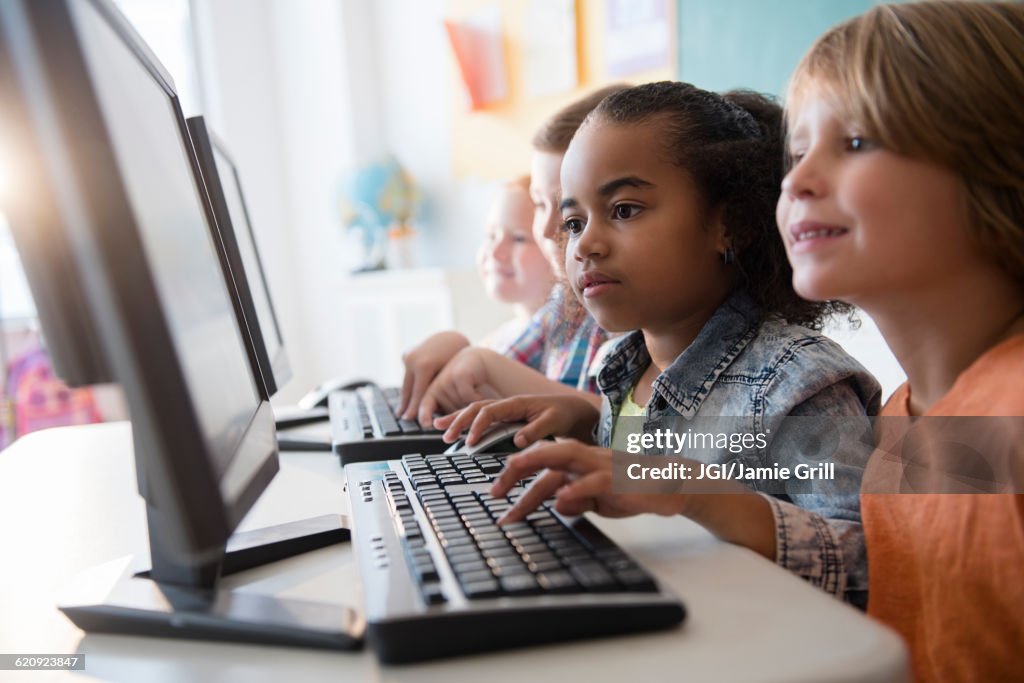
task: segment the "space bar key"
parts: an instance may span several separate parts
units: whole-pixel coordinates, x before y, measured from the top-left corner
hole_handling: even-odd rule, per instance
[[[424,430],[415,420],[399,419],[398,424],[403,434],[421,434]]]

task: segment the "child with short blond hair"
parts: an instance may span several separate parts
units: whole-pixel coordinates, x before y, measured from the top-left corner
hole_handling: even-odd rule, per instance
[[[796,68],[787,99],[791,169],[785,179],[776,216],[793,268],[795,290],[811,300],[839,298],[862,307],[875,321],[909,378],[884,407],[882,416],[1024,416],[1024,139],[1024,6],[1018,3],[938,2],[880,6],[825,33]],[[861,501],[870,574],[869,613],[897,630],[910,646],[916,681],[1021,681],[1024,643],[1024,495],[864,493]],[[935,449],[920,454],[924,467],[938,468]],[[1024,457],[1018,440],[1012,456],[1018,469]]]

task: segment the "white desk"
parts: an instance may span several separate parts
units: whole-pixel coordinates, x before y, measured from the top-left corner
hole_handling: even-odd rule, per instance
[[[0,653],[44,654],[85,653],[86,672],[0,672],[3,681],[219,681],[466,681],[582,680],[627,683],[632,680],[693,681],[867,682],[908,680],[904,647],[893,633],[748,551],[719,542],[685,519],[594,520],[683,597],[690,614],[682,627],[673,631],[540,647],[398,667],[380,667],[370,651],[339,653],[286,648],[85,634],[64,618],[55,607],[62,586],[81,569],[147,549],[143,503],[136,490],[129,425],[117,423],[52,430],[24,437],[0,456]],[[281,472],[242,525],[254,528],[347,509],[341,490],[341,470],[335,457],[325,453],[283,453]],[[346,543],[231,577],[231,584],[242,589],[358,606],[360,589],[351,549]]]

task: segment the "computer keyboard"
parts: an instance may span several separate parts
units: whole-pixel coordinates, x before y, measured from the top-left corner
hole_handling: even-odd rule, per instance
[[[586,519],[559,515],[550,500],[522,522],[497,526],[496,521],[525,489],[518,487],[505,497],[494,498],[487,492],[506,455],[487,454],[475,456],[434,456],[408,455],[399,460],[346,465],[353,526],[353,543],[362,576],[369,641],[384,663],[401,663],[531,644],[671,627],[683,621],[686,609],[678,598],[663,589],[652,575]]]
[[[400,396],[398,388],[382,388],[375,385],[369,385],[353,390],[332,392],[327,399],[331,425],[333,450],[339,455],[343,466],[353,462],[372,461],[393,458],[410,452],[441,453],[447,446],[441,439],[441,431],[430,428],[425,430],[415,421],[401,419],[398,415]]]

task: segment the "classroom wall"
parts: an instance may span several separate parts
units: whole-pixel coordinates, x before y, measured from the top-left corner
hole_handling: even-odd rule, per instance
[[[578,97],[609,82],[603,66],[605,0],[577,0],[578,87],[545,97],[527,97],[523,92],[522,55],[525,3],[519,0],[378,0],[372,3],[372,23],[366,33],[375,32],[376,59],[384,146],[410,171],[425,193],[416,247],[424,265],[471,266],[482,229],[482,219],[500,181],[528,171],[532,133],[545,118]],[[443,20],[463,18],[484,7],[498,7],[501,12],[510,91],[509,99],[478,111],[469,111]],[[671,63],[664,68],[635,74],[628,81],[639,82],[674,77],[675,65]]]
[[[312,386],[341,370],[337,283],[343,261],[341,231],[336,205],[336,186],[342,165],[358,153],[356,129],[367,125],[355,119],[348,97],[362,86],[348,81],[351,53],[345,50],[355,42],[344,38],[343,10],[363,3],[317,2],[290,3],[273,0],[211,0],[194,4],[204,105],[212,126],[223,138],[235,156],[271,287],[294,376],[275,399],[291,403]]]
[[[863,12],[877,3],[867,0],[777,0],[771,3],[760,0],[678,0],[678,33],[679,37],[678,70],[681,79],[711,90],[721,91],[737,88],[747,88],[780,96],[784,94],[789,75],[816,38],[834,24]]]
[[[386,0],[362,1],[206,0],[194,3],[205,112],[235,153],[264,255],[296,377],[281,392],[280,401],[292,401],[318,381],[359,370],[343,367],[339,308],[346,293],[339,287],[349,263],[337,203],[338,182],[353,169],[387,150],[393,153],[418,181],[425,198],[415,244],[418,266],[471,267],[482,228],[482,218],[501,177],[520,171],[519,163],[489,166],[487,150],[499,144],[526,154],[532,129],[549,111],[608,81],[593,67],[600,52],[601,15],[591,10],[605,6],[602,0],[577,0],[579,23],[594,39],[581,40],[581,84],[577,91],[483,113],[481,119],[502,120],[508,134],[477,142],[477,155],[461,155],[459,141],[471,127],[442,19],[487,0]],[[862,0],[780,0],[774,4],[746,0],[680,0],[678,20],[681,76],[705,87],[727,88],[739,85],[780,92],[788,72],[816,35],[830,24],[871,4]],[[887,390],[895,386],[900,376],[884,370],[892,362],[879,338],[858,335],[864,361],[872,370],[883,368]],[[638,75],[632,82],[671,77],[676,65],[662,72]],[[517,0],[497,0],[500,4],[515,8]]]

